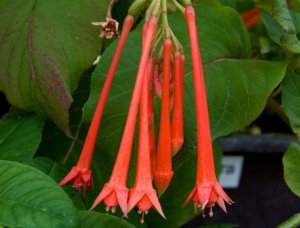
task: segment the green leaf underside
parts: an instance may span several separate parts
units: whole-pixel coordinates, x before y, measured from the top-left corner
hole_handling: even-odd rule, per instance
[[[60,128],[69,133],[68,119],[69,117],[68,111],[72,101],[71,93],[76,89],[81,74],[91,65],[97,54],[97,50],[101,48],[102,41],[98,38],[99,28],[91,25],[92,21],[104,20],[108,0],[89,0],[84,2],[84,7],[82,7],[82,1],[78,0],[72,1],[61,1],[57,0],[49,1],[24,0],[18,1],[13,1],[5,0],[0,2],[0,65],[3,66],[0,70],[0,91],[4,92],[8,100],[12,105],[29,111],[33,111],[42,116],[52,119]]]
[[[22,227],[26,228],[35,227],[75,227],[78,221],[77,212],[72,202],[60,187],[51,178],[37,170],[29,166],[14,162],[0,160],[0,224],[10,227]]]
[[[285,181],[293,193],[300,197],[300,169],[299,171],[300,163],[300,147],[297,143],[292,143],[288,148],[283,157],[284,177]]]
[[[296,34],[300,31],[300,14],[296,12],[290,12],[287,5],[286,1],[276,0],[267,1],[257,0],[258,5],[269,13],[262,13],[262,20],[266,26],[268,32],[271,38],[277,43],[281,45],[290,51],[296,53],[300,53],[300,42]]]
[[[294,133],[299,135],[300,133],[300,109],[299,105],[300,101],[300,75],[292,70],[288,70],[286,75],[283,81],[282,100],[282,104],[285,111],[288,117],[289,117],[290,123]]]
[[[41,141],[42,135],[42,131],[44,124],[42,120],[34,115],[29,114],[18,111],[12,110],[0,120],[0,159],[4,160],[23,161],[27,160],[33,157]]]
[[[107,214],[90,211],[80,211],[79,214],[80,223],[80,227],[84,228],[89,227],[98,227],[102,227],[127,228],[134,228],[134,226],[123,219]]]
[[[279,62],[272,62],[248,59],[250,51],[249,37],[237,12],[227,7],[203,8],[196,7],[197,19],[201,52],[204,64],[211,123],[212,134],[214,138],[233,132],[249,124],[260,114],[265,105],[267,98],[284,76],[287,63]],[[107,167],[112,167],[123,131],[132,92],[141,50],[141,42],[140,28],[131,33],[126,43],[110,92],[102,121],[94,159],[95,168],[97,173],[107,176]],[[194,183],[195,161],[192,166],[190,158],[194,157],[196,150],[196,136],[194,99],[189,44],[185,22],[181,14],[174,14],[169,17],[172,29],[183,45],[187,59],[185,83],[185,102],[184,106],[185,122],[185,143],[182,150],[174,159],[174,170],[181,169],[188,169],[184,182],[191,181],[189,190],[184,191],[185,195],[180,198],[182,204]],[[115,41],[104,53],[92,77],[91,86],[91,93],[88,101],[84,107],[84,116],[85,122],[90,122],[102,86],[116,46]],[[167,216],[173,214],[172,218],[167,220],[165,225],[176,224],[176,216],[182,217],[180,226],[193,216],[190,210],[175,207],[168,207],[169,201],[163,200],[178,197],[182,184],[174,180],[175,184],[171,183],[170,187],[162,197],[162,206],[168,208],[165,212]],[[129,173],[129,186],[132,186],[135,169],[136,156],[134,152],[131,159],[131,167]],[[100,186],[108,180],[100,179]],[[159,109],[160,104],[158,100],[155,105]],[[155,216],[160,216],[155,212],[149,212]],[[148,219],[149,225],[154,220]],[[132,150],[136,151],[136,144]]]
[[[277,226],[277,228],[295,228],[300,226],[300,213],[298,213],[294,215],[287,220]]]

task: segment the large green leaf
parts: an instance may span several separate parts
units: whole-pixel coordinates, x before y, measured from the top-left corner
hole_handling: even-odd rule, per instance
[[[213,138],[228,134],[249,124],[261,113],[265,105],[267,98],[284,76],[287,64],[283,62],[272,62],[248,59],[250,52],[249,38],[238,13],[227,7],[204,8],[196,7],[200,43],[204,65],[210,113],[211,125]],[[111,168],[118,148],[127,114],[141,50],[141,40],[140,29],[131,33],[125,46],[106,105],[96,149],[95,160],[98,165],[96,169],[102,177],[107,175],[106,168]],[[170,22],[172,29],[184,47],[187,58],[185,85],[185,102],[184,107],[185,121],[185,143],[183,148],[174,159],[174,170],[188,170],[188,166],[193,170],[184,172],[185,177],[180,177],[177,182],[176,176],[181,174],[175,173],[174,181],[162,198],[162,206],[165,210],[166,215],[170,217],[165,224],[181,225],[174,220],[180,217],[180,222],[184,223],[193,216],[190,210],[177,208],[190,191],[182,187],[183,182],[191,188],[194,183],[193,178],[195,167],[190,165],[195,154],[196,143],[195,112],[194,104],[193,83],[189,50],[189,43],[184,18],[179,14],[170,15]],[[116,41],[105,51],[93,75],[91,83],[91,93],[89,99],[84,108],[84,115],[86,123],[90,121],[113,54],[116,45]],[[132,182],[136,158],[133,152],[131,169],[129,175],[129,187]],[[162,220],[156,212],[150,212],[157,218],[151,217],[148,222]],[[179,200],[172,204],[170,200],[178,197]],[[159,107],[159,101],[155,106]]]
[[[285,181],[293,193],[300,197],[300,147],[297,143],[292,143],[288,148],[283,157],[284,175],[284,177]]]
[[[9,102],[14,106],[30,111],[34,111],[40,115],[50,118],[62,129],[69,134],[68,120],[69,116],[68,111],[72,101],[71,93],[76,89],[79,79],[84,70],[90,66],[97,55],[97,51],[101,48],[101,41],[98,36],[99,32],[99,28],[92,26],[90,22],[95,21],[104,20],[108,0],[90,0],[83,2],[79,0],[70,1],[68,0],[55,0],[51,1],[43,0],[39,1],[33,0],[26,0],[14,1],[4,0],[0,2],[0,25],[1,29],[0,34],[0,91],[4,92]]]
[[[282,100],[282,104],[284,109],[286,113],[289,118],[291,126],[295,134],[300,135],[300,109],[299,105],[300,99],[300,75],[292,70],[288,70],[286,75],[283,81]]]
[[[57,162],[55,162],[48,158],[44,157],[36,157],[26,162],[26,164],[30,165],[39,170],[43,172],[53,179],[58,183],[59,182],[66,176],[69,170],[68,168],[62,165]],[[81,192],[75,191],[71,185],[68,185],[64,187],[65,191],[73,201],[74,205],[76,206],[78,210],[86,210],[91,206],[85,204],[84,197],[83,197]]]
[[[79,212],[80,223],[80,227],[84,228],[89,227],[102,227],[127,228],[134,228],[134,226],[123,219],[107,214],[89,211],[81,211],[83,212]]]
[[[14,110],[11,110],[10,112],[0,119],[0,159],[5,160],[24,161],[32,158],[36,151],[41,141],[42,135],[42,131],[44,123],[41,119],[34,115]]]
[[[29,166],[14,162],[0,160],[0,224],[10,227],[38,228],[39,227],[75,227],[78,221],[78,217],[77,212],[72,202],[63,190],[51,178],[37,170]]]

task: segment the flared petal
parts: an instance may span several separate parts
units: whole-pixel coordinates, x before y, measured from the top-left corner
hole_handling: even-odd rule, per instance
[[[95,208],[97,205],[103,201],[105,201],[105,204],[110,207],[119,205],[125,217],[127,217],[128,211],[127,206],[128,192],[129,192],[126,186],[118,186],[109,182],[104,185],[104,186],[102,190],[94,202],[91,208],[91,210]]]

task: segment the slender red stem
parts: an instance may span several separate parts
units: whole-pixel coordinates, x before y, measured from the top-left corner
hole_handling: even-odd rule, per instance
[[[173,174],[172,167],[171,145],[170,122],[169,96],[170,88],[170,70],[171,56],[172,44],[171,40],[168,39],[164,41],[164,45],[163,49],[164,53],[163,67],[162,98],[162,102],[160,120],[160,126],[157,152],[156,169],[154,173],[154,180],[159,194],[163,193],[169,184]]]
[[[145,74],[145,70],[147,66],[149,59],[150,50],[153,37],[157,24],[157,18],[153,17],[149,19],[145,41],[139,66],[136,80],[130,105],[126,122],[118,153],[112,174],[110,180],[125,186],[126,184],[129,165],[134,133],[135,125],[142,88],[143,80]]]
[[[206,180],[216,180],[215,174],[213,153],[211,136],[209,118],[208,107],[206,93],[204,76],[202,63],[198,41],[198,37],[195,18],[195,14],[194,10],[192,6],[188,6],[185,12],[188,28],[190,42],[193,72],[194,84],[195,99],[196,113],[196,118],[198,150],[197,171],[197,183]]]
[[[120,38],[117,45],[110,67],[108,72],[102,89],[100,95],[88,132],[83,147],[77,166],[79,168],[85,168],[90,167],[91,162],[94,149],[103,113],[103,112],[107,98],[117,66],[126,40],[129,32],[133,24],[134,19],[131,15],[126,16]]]
[[[174,107],[172,117],[171,127],[172,147],[172,154],[174,155],[179,151],[182,146],[184,140],[183,129],[183,109],[182,88],[183,90],[181,75],[181,54],[177,51],[174,55],[174,68],[173,72],[174,86]]]

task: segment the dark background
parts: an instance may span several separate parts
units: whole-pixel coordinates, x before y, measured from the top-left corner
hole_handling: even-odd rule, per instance
[[[239,153],[244,156],[244,164],[239,189],[225,189],[226,193],[235,201],[235,205],[227,206],[227,215],[217,206],[214,207],[214,214],[213,218],[199,216],[195,219],[184,226],[186,228],[198,227],[204,224],[235,224],[239,227],[246,228],[268,228],[275,227],[279,224],[298,212],[300,212],[300,199],[290,191],[283,179],[282,154],[260,153]]]

